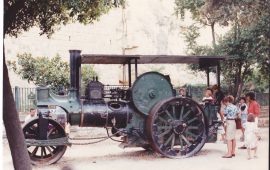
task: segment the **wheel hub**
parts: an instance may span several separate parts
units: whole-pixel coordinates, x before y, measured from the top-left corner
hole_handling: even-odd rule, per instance
[[[176,120],[177,121],[173,121],[172,124],[173,129],[174,133],[178,134],[182,134],[185,130],[187,126],[187,124],[186,123],[182,121]]]

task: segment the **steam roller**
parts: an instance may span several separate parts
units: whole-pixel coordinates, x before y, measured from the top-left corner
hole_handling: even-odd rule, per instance
[[[178,96],[170,81],[170,77],[156,72],[147,72],[138,77],[130,88],[109,88],[95,78],[88,83],[84,93],[79,91],[75,81],[71,77],[71,87],[67,95],[61,96],[55,94],[47,87],[37,87],[36,98],[38,116],[30,121],[25,123],[23,129],[30,158],[33,164],[42,165],[55,163],[63,156],[68,146],[77,144],[65,130],[67,123],[72,126],[87,127],[98,127],[107,129],[107,136],[99,139],[90,135],[89,140],[96,142],[102,141],[110,138],[120,142],[120,146],[124,148],[129,147],[139,147],[156,152],[163,156],[170,158],[183,158],[195,155],[204,145],[207,141],[209,128],[209,122],[204,110],[199,104],[190,98]],[[71,67],[72,70],[76,71],[76,67]],[[86,143],[91,145],[91,142]]]

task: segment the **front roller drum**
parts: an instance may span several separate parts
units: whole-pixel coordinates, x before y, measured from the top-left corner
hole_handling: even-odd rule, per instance
[[[205,143],[207,138],[207,134],[206,121],[202,108],[194,101],[192,99],[180,97],[174,97],[169,99],[161,101],[154,106],[151,110],[147,119],[146,128],[147,134],[150,140],[151,147],[157,152],[164,156],[171,158],[183,158],[192,156],[198,152],[199,152]]]
[[[35,165],[47,165],[52,164],[56,162],[62,157],[66,150],[67,146],[65,145],[54,145],[56,146],[50,145],[46,146],[42,145],[43,146],[31,145],[27,145],[27,149],[31,160],[31,163]],[[58,123],[52,119],[48,119],[48,123],[45,130],[46,134],[46,140],[63,138],[66,137],[65,131],[63,127]],[[38,118],[32,120],[24,125],[23,130],[23,134],[24,132],[25,139],[30,139],[42,141],[40,136],[39,131],[40,126]]]

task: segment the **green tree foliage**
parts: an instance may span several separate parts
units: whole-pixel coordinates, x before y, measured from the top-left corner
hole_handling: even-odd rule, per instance
[[[123,4],[125,0],[37,0],[4,0],[4,37],[7,35],[16,37],[24,31],[28,31],[33,26],[39,27],[41,31],[40,34],[46,34],[49,36],[62,25],[64,25],[69,22],[79,21],[79,22],[84,24],[91,23],[99,18],[103,14],[113,7]],[[5,61],[5,52],[4,55],[4,67],[3,76],[5,80],[3,86],[5,98],[3,104],[3,119],[10,148],[14,167],[14,169],[20,169],[29,170],[31,169],[29,155],[28,155],[22,132],[11,89],[7,68]]]
[[[213,45],[214,46],[216,42],[215,35],[215,31],[214,27],[216,23],[222,26],[226,26],[230,25],[232,26],[237,24],[243,26],[248,26],[252,24],[258,20],[264,13],[268,13],[270,4],[268,0],[209,0],[175,0],[176,5],[175,10],[177,15],[181,15],[183,19],[187,10],[192,14],[192,19],[205,26],[211,26],[212,33]]]
[[[269,72],[270,40],[270,33],[269,26],[270,20],[269,16],[264,15],[256,22],[252,25],[248,27],[244,27],[232,30],[224,39],[220,41],[219,46],[215,50],[224,55],[232,56],[231,60],[227,61],[223,64],[223,68],[225,81],[231,85],[236,87],[233,93],[240,95],[244,82],[251,80],[250,77],[257,77],[259,74],[261,78],[256,79],[255,86],[260,87],[261,90],[263,90],[261,84],[266,81],[269,81]]]
[[[261,78],[257,78],[255,83],[258,88],[262,82],[262,81],[269,80],[269,59],[270,53],[269,49],[270,45],[270,27],[269,22],[270,17],[269,13],[270,9],[270,4],[268,0],[258,0],[252,1],[248,0],[230,1],[204,0],[206,1],[198,0],[190,1],[180,0],[176,0],[176,10],[178,13],[182,11],[182,15],[186,11],[190,11],[195,21],[197,21],[196,25],[207,25],[204,19],[211,18],[215,18],[219,24],[225,26],[229,25],[232,28],[230,32],[219,40],[217,44],[213,43],[213,46],[201,46],[196,43],[196,39],[200,36],[199,31],[199,27],[194,25],[189,26],[187,30],[184,34],[188,47],[187,53],[193,55],[224,55],[232,58],[222,64],[222,73],[224,77],[224,85],[228,86],[231,94],[238,96],[241,94],[243,84],[248,81],[255,80],[256,75],[260,75]],[[192,65],[191,68],[195,70],[199,70],[198,65]],[[214,36],[212,41],[215,42]],[[207,13],[210,15],[205,15]]]
[[[17,54],[18,62],[12,61],[8,61],[8,65],[16,74],[20,75],[22,79],[28,80],[28,82],[32,82],[36,85],[43,86],[50,86],[56,92],[63,89],[68,89],[70,84],[70,79],[69,81],[70,73],[70,68],[68,62],[62,60],[60,56],[56,54],[56,56],[51,58],[45,57],[33,57],[31,54],[26,53],[22,54]],[[94,69],[94,65],[83,65],[81,73],[82,73],[82,86],[85,87],[86,83],[94,76],[98,76]]]
[[[51,35],[55,30],[60,28],[61,25],[65,25],[69,22],[77,21],[85,24],[92,23],[100,18],[99,17],[113,7],[116,7],[125,3],[123,0],[38,0],[4,0],[4,34],[7,34],[11,36],[17,36],[24,31],[28,31],[31,27],[35,26],[39,27],[41,31],[40,34],[44,34]]]

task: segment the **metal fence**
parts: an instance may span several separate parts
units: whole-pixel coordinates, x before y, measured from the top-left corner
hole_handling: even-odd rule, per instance
[[[256,93],[256,100],[258,101],[261,106],[269,106],[269,93]]]
[[[30,108],[36,107],[35,106],[34,101],[36,92],[35,88],[27,88],[15,86],[16,87],[12,88],[13,95],[15,102],[17,111],[20,112],[29,112]]]

